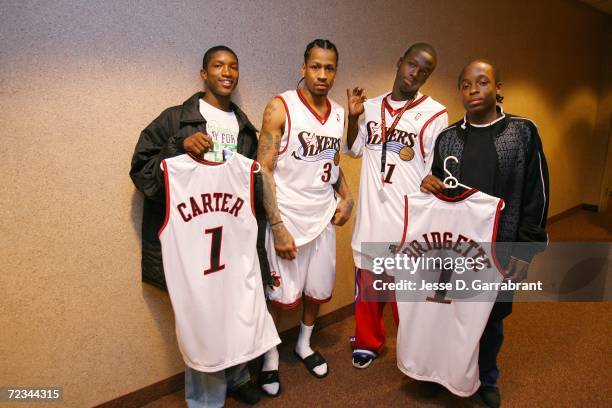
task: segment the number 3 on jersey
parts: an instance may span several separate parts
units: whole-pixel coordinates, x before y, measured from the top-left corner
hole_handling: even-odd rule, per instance
[[[205,230],[206,235],[211,234],[210,261],[210,267],[204,270],[204,275],[212,273],[223,270],[225,268],[225,264],[220,264],[220,255],[221,251],[222,239],[223,226],[217,226],[219,227],[210,228]]]
[[[331,175],[332,164],[328,162],[323,165],[323,173],[321,177],[321,180],[324,182],[329,182]]]

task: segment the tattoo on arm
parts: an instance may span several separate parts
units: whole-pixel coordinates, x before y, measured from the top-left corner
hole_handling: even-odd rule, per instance
[[[339,170],[339,176],[337,182],[333,184],[334,190],[345,200],[352,206],[354,201],[349,189],[348,184],[341,168]]]
[[[272,166],[277,160],[280,144],[280,135],[274,135],[268,131],[264,130],[261,134],[259,142],[257,157],[262,165],[263,195],[263,203],[268,221],[271,224],[281,221],[280,212],[278,208],[276,197],[276,187],[274,178],[272,172]],[[264,122],[266,119],[264,113]]]
[[[276,111],[276,107],[270,103],[266,107],[264,111],[264,113],[262,127],[266,128],[266,125],[269,125],[271,121],[273,113]]]
[[[339,170],[339,175],[337,180],[336,183],[333,184],[333,187],[336,192],[340,193],[341,184],[344,182],[344,177],[341,167]]]

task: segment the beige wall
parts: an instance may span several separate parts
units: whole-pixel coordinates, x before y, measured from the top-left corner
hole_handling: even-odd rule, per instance
[[[612,75],[610,74],[612,71],[612,19],[608,19],[605,36],[605,58],[601,67],[601,82],[599,98],[599,106],[597,112],[597,117],[594,130],[594,134],[600,136],[595,138],[595,142],[592,147],[592,156],[593,160],[591,164],[592,183],[590,183],[585,200],[599,205],[600,211],[605,210],[609,204],[609,195],[612,194]],[[604,168],[602,173],[600,168]]]
[[[180,103],[200,87],[198,72],[204,48],[221,43],[234,47],[241,60],[241,81],[237,98],[257,126],[266,101],[275,94],[296,85],[304,46],[315,37],[329,37],[340,48],[340,69],[332,97],[343,103],[345,87],[362,85],[372,97],[391,88],[397,58],[411,42],[429,40],[439,51],[439,67],[424,90],[448,106],[453,121],[463,115],[455,89],[458,70],[473,57],[487,57],[497,62],[504,75],[507,111],[533,118],[539,126],[551,172],[551,215],[586,201],[595,202],[599,190],[587,176],[592,172],[602,174],[603,155],[593,162],[591,146],[603,146],[609,134],[595,128],[600,90],[604,21],[610,18],[572,1],[354,1],[309,1],[246,2],[158,1],[151,2],[3,1],[0,28],[0,124],[3,150],[0,210],[2,215],[0,252],[2,261],[0,315],[0,385],[59,385],[65,387],[65,407],[81,407],[101,403],[181,372],[183,365],[176,347],[170,302],[164,293],[140,283],[140,229],[142,198],[128,179],[130,158],[139,133],[165,106]],[[327,312],[352,302],[352,267],[349,226],[339,229],[337,289],[333,301],[322,309]],[[356,195],[360,162],[343,157],[343,163]],[[284,327],[296,322],[294,317],[285,319]]]

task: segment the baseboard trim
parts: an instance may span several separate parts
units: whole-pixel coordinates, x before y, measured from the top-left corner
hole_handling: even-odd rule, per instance
[[[588,211],[594,212],[598,212],[599,211],[599,207],[598,205],[582,203],[582,209]]]
[[[168,378],[112,400],[93,407],[96,408],[138,408],[157,400],[165,396],[181,390],[184,386],[184,371]]]
[[[562,212],[548,218],[547,220],[547,224],[551,224],[556,222],[569,216],[581,210],[582,209],[582,205],[577,205],[575,206],[570,208]]]
[[[184,388],[184,371],[168,378],[112,400],[93,407],[96,408],[138,408],[157,400],[167,395],[177,392]],[[353,314],[353,304],[349,304],[318,318],[316,326],[317,331],[343,320]],[[293,327],[280,333],[281,341],[286,342],[298,337],[299,327]]]

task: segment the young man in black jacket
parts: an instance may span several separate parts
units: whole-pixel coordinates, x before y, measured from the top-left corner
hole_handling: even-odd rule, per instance
[[[232,91],[236,88],[239,79],[238,58],[229,47],[217,46],[205,51],[200,75],[207,91],[196,93],[179,106],[174,106],[165,110],[142,131],[132,158],[130,176],[136,186],[145,196],[143,212],[142,235],[142,280],[166,290],[161,251],[161,246],[157,233],[163,223],[165,211],[165,193],[163,175],[160,164],[164,159],[186,153],[216,155],[217,161],[222,154],[221,150],[214,151],[215,145],[237,152],[254,160],[257,149],[256,130],[247,117],[231,100]],[[189,406],[198,406],[200,394],[205,393],[207,403],[217,402],[223,406],[226,389],[234,389],[239,398],[250,404],[259,401],[259,392],[250,384],[246,363],[220,372],[218,377],[205,375],[186,368],[186,398]],[[266,220],[261,201],[255,203],[259,229],[257,246],[264,285],[271,282],[264,241],[265,224]],[[261,199],[261,184],[255,179],[256,195]]]
[[[467,65],[462,71],[458,83],[466,113],[464,119],[450,126],[441,132],[436,142],[432,173],[423,180],[421,187],[422,192],[442,192],[445,188],[443,166],[444,159],[449,156],[457,156],[459,163],[449,162],[446,168],[463,184],[503,199],[506,204],[500,218],[497,241],[506,243],[498,246],[498,257],[509,279],[521,282],[526,276],[529,264],[536,253],[544,249],[548,240],[546,228],[549,194],[548,170],[540,138],[535,124],[530,120],[505,113],[499,104],[503,98],[500,94],[501,84],[499,75],[492,63],[482,60],[476,60]],[[478,394],[489,407],[497,407],[501,403],[497,381],[499,374],[496,359],[503,341],[503,319],[512,312],[512,293],[501,293],[491,313],[480,342],[479,366],[481,385]]]

